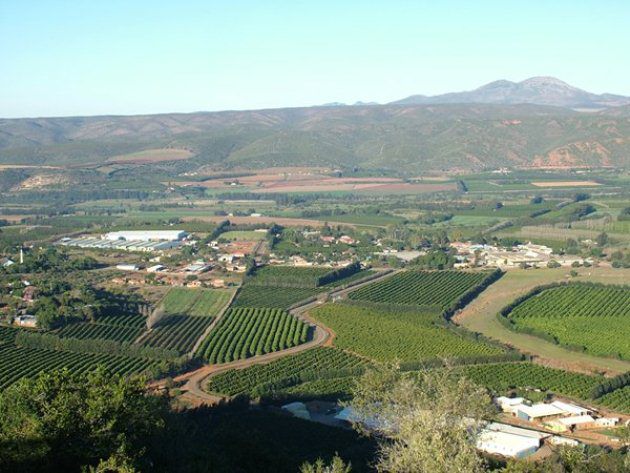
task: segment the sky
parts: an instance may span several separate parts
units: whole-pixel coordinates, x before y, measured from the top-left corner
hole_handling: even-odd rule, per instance
[[[310,1],[174,0],[0,0],[0,117],[71,116],[184,112],[305,106],[334,102],[374,101],[384,103],[415,94],[429,95],[472,89],[496,79],[521,80],[538,75],[555,76],[571,84],[596,93],[606,92],[630,95],[630,2],[626,0],[432,1],[314,0]]]

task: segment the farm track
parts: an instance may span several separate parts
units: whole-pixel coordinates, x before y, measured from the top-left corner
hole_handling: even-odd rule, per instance
[[[454,322],[467,328],[472,331],[481,333],[490,338],[511,346],[524,353],[534,356],[534,361],[545,366],[583,373],[606,373],[613,376],[630,370],[630,362],[618,359],[599,357],[580,352],[571,351],[535,336],[509,330],[500,323],[496,317],[500,310],[512,301],[535,287],[553,282],[567,280],[568,268],[553,269],[525,270],[516,269],[510,270],[500,279],[485,290],[482,295],[474,300],[455,316]],[[630,280],[630,272],[625,270],[605,268],[578,268],[579,277],[568,280],[598,282],[606,284],[618,284],[620,280]]]
[[[186,397],[195,404],[214,405],[229,398],[229,396],[222,396],[209,393],[203,389],[208,383],[210,378],[226,371],[234,369],[242,369],[259,364],[266,364],[284,357],[292,355],[320,346],[330,345],[335,336],[334,332],[327,327],[317,322],[309,316],[308,312],[322,304],[321,298],[314,301],[309,300],[303,304],[293,308],[288,312],[314,327],[313,336],[311,340],[303,344],[287,349],[219,365],[206,365],[194,371],[182,374],[174,378],[175,383],[185,382],[181,389]],[[329,297],[344,297],[350,292],[363,286],[383,279],[393,275],[401,270],[384,271],[380,274],[365,281],[360,280],[355,284],[345,288],[335,289],[325,294]],[[155,387],[163,385],[163,382],[151,383]]]

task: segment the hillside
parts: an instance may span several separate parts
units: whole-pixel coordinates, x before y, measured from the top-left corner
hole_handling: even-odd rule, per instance
[[[626,105],[630,104],[630,97],[611,94],[594,94],[572,86],[558,79],[551,77],[533,77],[520,82],[513,82],[506,80],[495,81],[471,91],[444,94],[435,96],[414,95],[393,103],[400,104],[422,104],[475,103],[502,104],[530,104],[556,106],[577,109],[595,110]]]
[[[278,165],[297,165],[374,168],[385,168],[413,173],[428,170],[480,170],[508,166],[549,165],[582,166],[626,166],[630,164],[630,119],[626,113],[616,113],[616,109],[597,113],[580,113],[564,108],[529,105],[459,104],[425,105],[393,105],[321,107],[206,113],[58,118],[0,119],[0,164],[49,165],[92,167],[122,160],[134,164],[129,154],[145,150],[158,150],[161,168],[172,174],[196,169],[203,165],[263,167]],[[163,149],[176,149],[179,154],[169,169]],[[152,163],[150,153],[143,153],[143,164]]]

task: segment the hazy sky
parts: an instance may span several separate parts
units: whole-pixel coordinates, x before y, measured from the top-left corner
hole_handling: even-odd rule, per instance
[[[359,1],[347,0],[277,1],[56,0],[0,0],[0,117],[154,113],[312,105],[336,101],[352,103],[359,100],[385,102],[416,94],[432,94],[470,89],[496,79],[522,80],[533,75],[552,75],[589,91],[630,94],[630,0],[464,1]]]

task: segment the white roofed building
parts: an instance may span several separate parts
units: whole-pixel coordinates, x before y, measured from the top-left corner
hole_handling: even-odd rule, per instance
[[[189,234],[182,230],[141,230],[139,231],[124,231],[110,232],[105,234],[103,238],[110,241],[115,240],[149,241],[178,241],[183,239]]]

